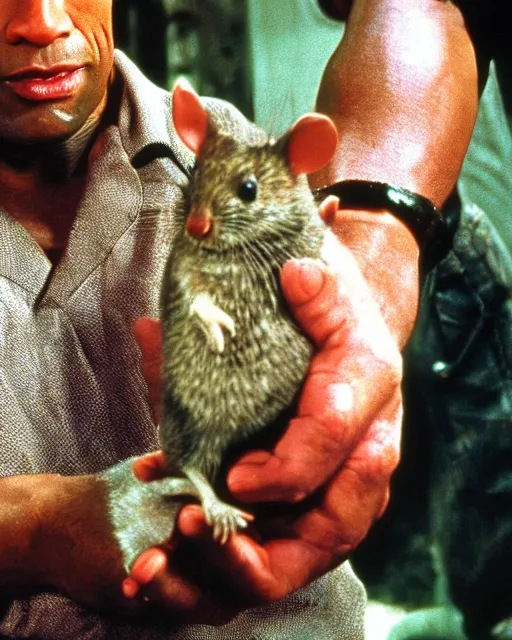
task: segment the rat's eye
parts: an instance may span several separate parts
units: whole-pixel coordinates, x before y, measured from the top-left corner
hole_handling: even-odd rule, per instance
[[[237,196],[242,200],[246,202],[252,202],[256,199],[257,195],[258,186],[255,178],[249,178],[240,184],[237,191]]]

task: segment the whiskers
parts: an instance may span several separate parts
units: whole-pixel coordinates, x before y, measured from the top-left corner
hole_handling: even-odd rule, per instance
[[[232,262],[240,265],[246,275],[249,284],[260,289],[264,294],[267,304],[270,304],[274,311],[277,311],[280,294],[279,276],[281,268],[286,261],[294,257],[291,252],[282,246],[278,247],[262,238],[255,238],[242,241],[232,248],[231,255]]]
[[[277,307],[278,284],[276,272],[262,258],[258,252],[255,243],[251,242],[245,242],[239,244],[233,251],[233,261],[237,261],[243,269],[247,279],[248,286],[258,288],[262,291],[267,304],[270,303],[275,311]]]

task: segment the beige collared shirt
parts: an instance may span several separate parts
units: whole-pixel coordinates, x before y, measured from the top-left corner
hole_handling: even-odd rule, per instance
[[[170,118],[170,95],[151,84],[122,53],[116,52],[116,66],[125,83],[118,123],[101,132],[92,149],[86,187],[64,256],[55,269],[27,231],[0,208],[0,475],[55,472],[74,475],[101,471],[123,459],[157,448],[156,430],[148,404],[147,389],[140,371],[140,354],[131,329],[139,316],[158,316],[159,282],[174,236],[174,213],[181,204],[193,158],[176,136]],[[363,591],[347,565],[280,603],[245,613],[225,627],[190,626],[173,628],[171,620],[159,621],[158,628],[118,624],[87,611],[59,594],[42,593],[30,598],[1,603],[0,637],[54,640],[99,640],[117,638],[205,640],[296,639],[332,640],[342,638],[362,638]],[[241,136],[257,135],[229,105],[211,102],[208,107],[216,112],[216,119]]]

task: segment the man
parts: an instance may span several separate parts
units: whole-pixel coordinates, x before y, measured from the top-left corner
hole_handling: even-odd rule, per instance
[[[387,308],[388,331],[349,251],[342,246],[331,270],[312,263],[291,263],[283,270],[283,289],[294,314],[319,347],[297,416],[273,453],[253,452],[229,471],[229,488],[240,500],[298,502],[307,497],[308,511],[293,509],[257,523],[259,540],[237,534],[223,548],[213,544],[197,507],[189,506],[180,511],[175,534],[163,553],[143,555],[135,565],[132,581],[126,579],[124,537],[153,524],[148,514],[158,499],[157,483],[137,484],[130,462],[116,463],[157,448],[156,431],[132,326],[140,317],[158,315],[158,284],[173,237],[173,211],[181,204],[192,162],[170,126],[169,96],[148,83],[122,54],[114,58],[110,0],[3,0],[0,6],[0,219],[1,223],[0,456],[0,560],[2,588],[2,638],[143,638],[362,637],[362,590],[345,565],[334,571],[363,537],[386,503],[389,477],[396,464],[401,410],[399,351],[412,326],[415,304]],[[151,396],[157,405],[158,326],[144,320],[136,325]],[[418,249],[408,231],[386,218],[383,230],[393,227],[392,261],[407,255],[412,278]],[[250,136],[250,128],[232,108],[210,101],[209,109],[239,136]],[[150,479],[159,460],[158,454],[140,459],[134,467],[141,478]],[[156,542],[166,543],[179,505],[171,502],[163,517],[168,527]],[[119,508],[135,496],[129,509]],[[385,290],[378,300],[387,306]],[[134,580],[143,585],[135,595]]]

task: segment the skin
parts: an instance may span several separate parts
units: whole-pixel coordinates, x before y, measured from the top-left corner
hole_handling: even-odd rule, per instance
[[[330,115],[337,125],[341,141],[334,161],[314,178],[317,186],[349,178],[376,180],[397,184],[427,197],[439,208],[455,186],[475,123],[478,105],[478,81],[475,53],[460,11],[450,2],[443,0],[417,0],[411,3],[400,0],[357,0],[353,4],[345,35],[327,65],[318,94],[318,109]],[[404,346],[415,320],[418,285],[417,246],[411,235],[399,221],[385,212],[379,215],[344,210],[338,213],[337,228],[340,239],[352,249],[399,345]],[[346,3],[333,1],[333,8],[341,11]]]
[[[417,295],[417,248],[408,230],[386,213],[344,212],[338,217],[348,224],[338,233],[353,253],[341,246],[327,271],[315,263],[289,263],[282,272],[283,291],[295,316],[318,347],[297,415],[273,452],[250,452],[229,473],[228,484],[235,497],[248,502],[282,500],[293,504],[321,489],[306,513],[260,518],[252,535],[235,535],[222,548],[212,543],[200,510],[192,505],[181,510],[174,544],[143,554],[123,586],[128,599],[121,594],[122,559],[106,518],[106,486],[96,477],[29,476],[0,479],[0,577],[6,591],[14,584],[51,584],[83,603],[137,610],[146,606],[141,596],[181,613],[187,620],[219,620],[212,612],[222,608],[224,618],[253,603],[276,600],[340,563],[359,543],[386,505],[390,475],[397,464],[401,416],[399,347],[406,342],[414,320]],[[397,182],[441,202],[455,181],[472,125],[469,115],[455,128],[449,114],[470,112],[476,103],[470,43],[457,10],[436,0],[417,0],[414,11],[406,11],[398,0],[361,0],[349,29],[351,46],[344,46],[332,60],[320,91],[319,106],[335,116],[345,148],[319,183],[343,177],[367,177]],[[100,121],[112,68],[111,0],[1,0],[0,9],[0,136],[5,143],[0,159],[0,204],[25,227],[48,254],[65,246],[85,177],[62,162],[62,175],[46,179],[40,145],[60,156],[89,120]],[[65,103],[27,104],[10,93],[4,77],[34,59],[42,61],[77,50],[87,63],[84,88]],[[404,62],[400,32],[394,30],[395,18],[406,21],[411,14],[418,29],[425,17],[444,46],[436,60],[410,67]],[[136,327],[152,397],[158,409],[160,341],[158,325],[144,320]],[[228,585],[229,602],[215,600],[200,569],[206,561]],[[146,481],[161,475],[161,456],[155,453],[136,462],[134,472]],[[396,162],[409,131],[414,131],[411,161]],[[173,554],[179,545],[182,569],[176,569]],[[379,28],[368,32],[369,22],[377,19]],[[385,56],[375,67],[375,54]],[[361,82],[375,76],[376,83]]]
[[[92,115],[97,117],[104,110],[107,85],[112,74],[113,54],[113,39],[111,19],[111,0],[86,0],[82,2],[70,2],[63,0],[48,0],[21,2],[6,0],[0,8],[0,23],[3,35],[0,44],[0,129],[3,140],[32,145],[37,142],[47,140],[54,141],[68,139],[79,130]],[[20,70],[34,65],[48,66],[69,63],[84,69],[84,82],[70,99],[36,102],[19,98],[8,85],[6,77]]]
[[[94,128],[104,111],[108,85],[112,76],[113,44],[111,17],[111,0],[87,0],[81,2],[62,0],[42,0],[22,2],[7,0],[0,7],[0,197],[3,207],[31,233],[52,260],[56,261],[65,246],[84,184],[84,174],[72,170],[83,150],[84,138],[80,132]],[[70,97],[57,100],[34,101],[19,97],[9,83],[9,75],[37,66],[48,67],[69,64],[82,68],[82,83]],[[54,173],[48,177],[48,166],[54,167]]]

